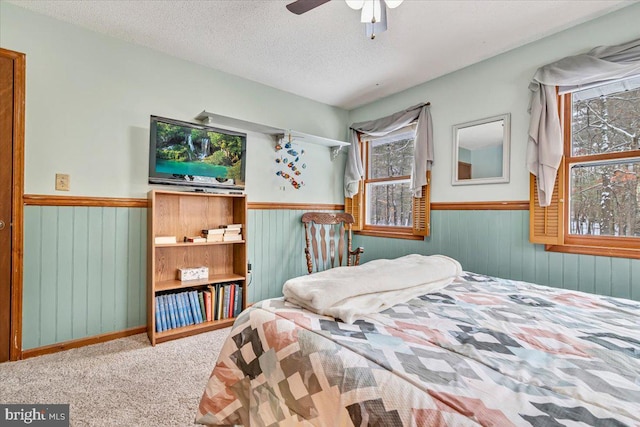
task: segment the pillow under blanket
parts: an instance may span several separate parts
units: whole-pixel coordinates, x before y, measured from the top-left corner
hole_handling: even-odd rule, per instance
[[[379,312],[396,304],[404,302],[423,294],[439,289],[452,282],[454,278],[463,272],[459,261],[443,255],[426,256],[417,254],[412,254],[394,259],[378,259],[354,267],[339,267],[288,280],[283,287],[283,293],[286,300],[301,306],[313,312],[338,318],[347,323],[351,323],[364,315]]]

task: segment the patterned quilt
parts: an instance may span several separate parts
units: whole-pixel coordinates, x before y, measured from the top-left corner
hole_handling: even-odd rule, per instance
[[[216,364],[200,402],[196,423],[213,425],[280,426],[531,426],[640,426],[640,303],[624,300],[465,273],[445,288],[398,305],[351,325],[306,311],[281,299],[266,300],[243,312],[235,323]]]

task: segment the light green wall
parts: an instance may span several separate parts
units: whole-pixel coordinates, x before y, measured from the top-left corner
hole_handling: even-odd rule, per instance
[[[441,77],[349,112],[349,123],[370,120],[390,114],[421,102],[431,102],[435,148],[435,159],[432,172],[432,201],[439,202],[508,200],[528,200],[529,176],[525,166],[525,157],[529,119],[528,109],[529,97],[528,85],[537,68],[564,57],[587,51],[596,46],[622,43],[639,37],[640,3],[636,3],[605,16],[507,52],[479,63]],[[511,113],[510,183],[506,184],[451,186],[452,166],[452,126],[458,124],[506,113]],[[433,61],[440,60],[436,56]]]
[[[144,197],[149,188],[147,182],[149,131],[149,115],[156,115],[191,121],[204,110],[231,117],[335,139],[346,139],[347,111],[192,63],[53,19],[5,2],[0,2],[0,47],[25,53],[27,57],[25,187],[26,194],[56,194],[107,197]],[[280,182],[276,180],[274,141],[262,134],[250,133],[248,137],[247,190],[250,201],[280,201],[335,203],[342,201],[341,176],[343,172],[344,156],[333,162],[329,159],[328,149],[314,146],[306,152],[305,186],[298,191],[278,190]],[[70,173],[71,191],[62,193],[54,191],[54,173]]]

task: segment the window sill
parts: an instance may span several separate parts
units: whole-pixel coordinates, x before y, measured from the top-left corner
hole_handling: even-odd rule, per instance
[[[574,245],[545,245],[545,251],[555,252],[575,254],[600,256],[625,258],[640,259],[640,249],[619,248],[592,246]]]
[[[377,237],[391,238],[411,240],[424,240],[424,236],[414,235],[410,228],[408,231],[404,231],[374,230],[369,229],[365,230],[354,231],[355,234],[359,235]]]

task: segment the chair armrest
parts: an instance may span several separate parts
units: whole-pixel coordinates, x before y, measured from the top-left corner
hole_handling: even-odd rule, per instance
[[[356,266],[359,265],[360,257],[360,255],[364,252],[364,248],[363,247],[359,247],[355,249],[350,251],[349,250],[348,265],[352,265]],[[354,261],[355,262],[351,263],[351,259],[352,255],[354,257]]]
[[[364,253],[364,249],[363,247],[359,247],[355,249],[351,251],[350,250],[350,255],[358,255]]]

